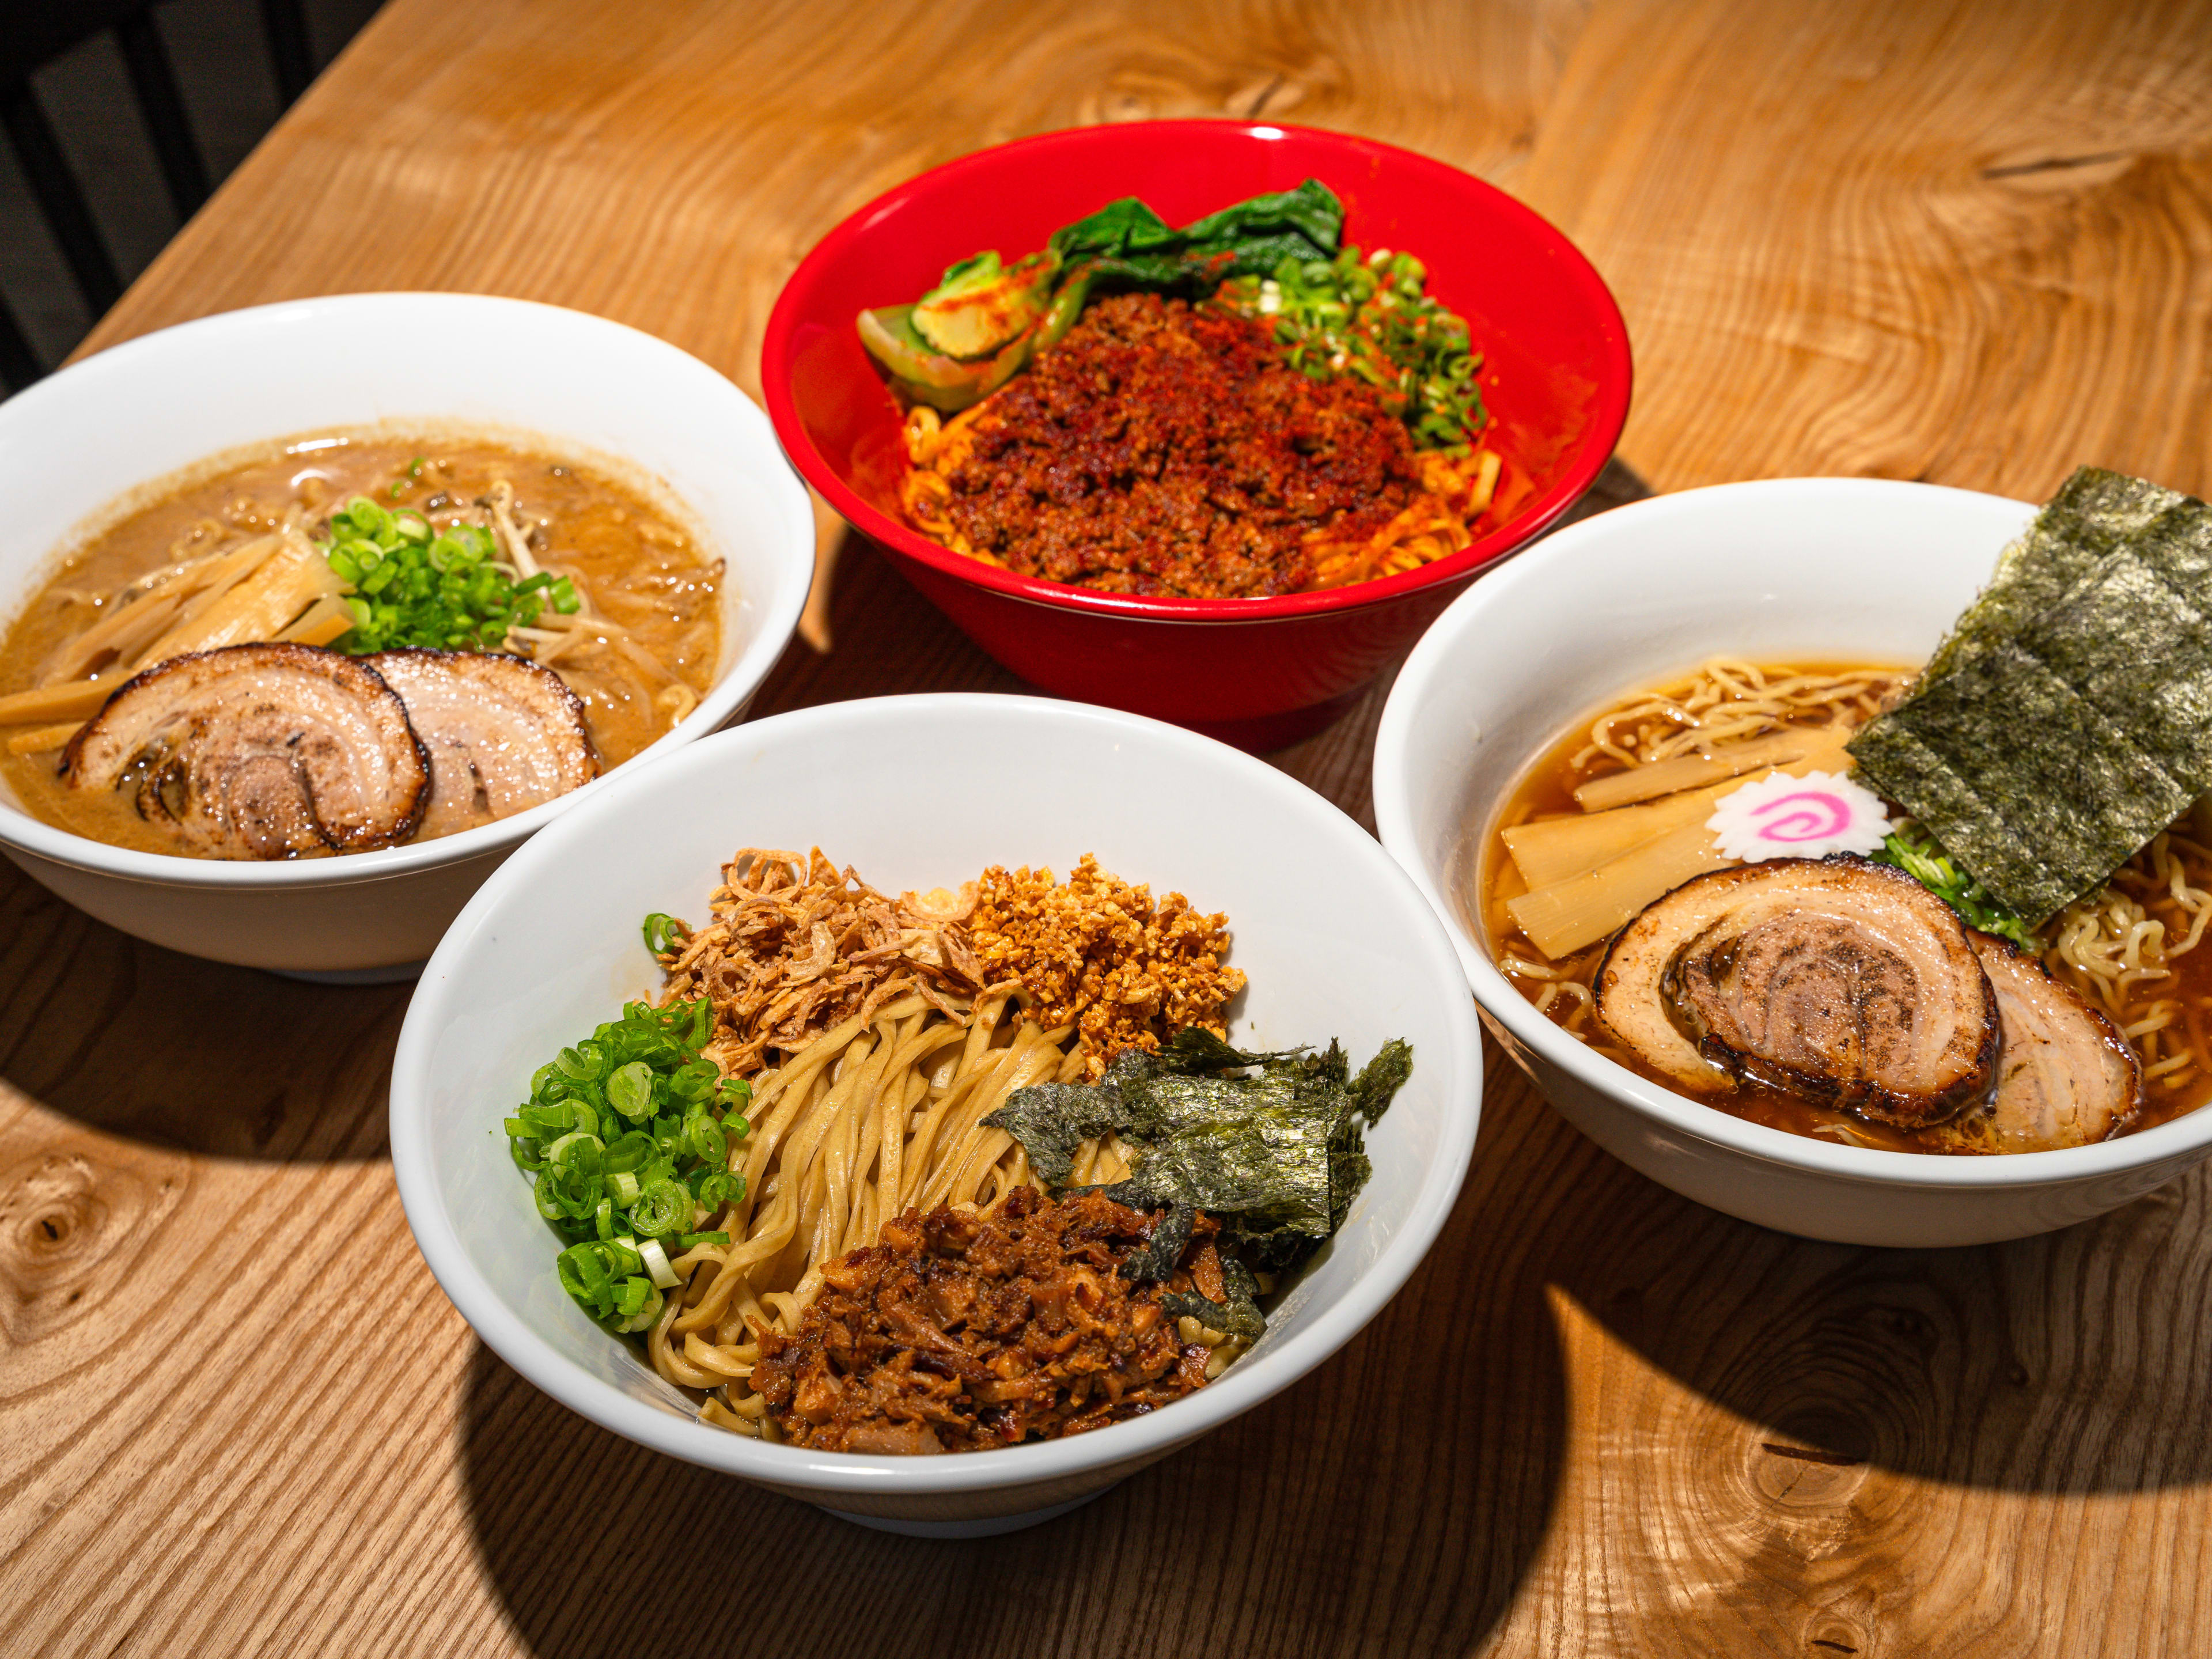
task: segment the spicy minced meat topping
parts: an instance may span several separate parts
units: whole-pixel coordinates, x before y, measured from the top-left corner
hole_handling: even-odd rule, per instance
[[[1113,592],[1192,597],[1261,597],[1302,590],[1314,576],[1304,538],[1320,530],[1339,538],[1379,530],[1422,491],[1410,434],[1363,380],[1316,380],[1290,368],[1268,323],[1147,293],[1102,299],[1024,374],[995,394],[967,457],[948,471],[947,517],[975,547],[1021,574]]]
[[[1163,1290],[1220,1293],[1213,1223],[1201,1215],[1177,1271],[1165,1284],[1133,1284],[1119,1275],[1120,1264],[1150,1237],[1152,1218],[1093,1191],[1055,1200],[1023,1186],[988,1212],[908,1210],[883,1226],[878,1243],[855,1250],[824,1268],[823,1286],[792,1337],[761,1329],[761,1358],[751,1377],[781,1439],[811,1449],[880,1455],[980,1449],[1073,1434],[1145,1414],[1204,1386],[1208,1349],[1181,1341],[1177,1322],[1160,1304]]]

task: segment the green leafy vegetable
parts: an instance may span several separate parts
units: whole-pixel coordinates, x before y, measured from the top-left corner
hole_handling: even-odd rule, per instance
[[[1908,817],[1898,822],[1872,860],[1902,870],[1952,907],[1970,925],[1984,932],[2003,937],[2038,955],[2042,948],[2023,920],[1954,860],[1923,827]]]
[[[542,572],[518,582],[511,568],[501,560],[489,531],[462,523],[439,532],[425,514],[412,508],[389,509],[357,495],[330,518],[331,538],[319,544],[333,572],[353,590],[347,600],[356,619],[352,629],[336,641],[336,648],[360,655],[402,646],[477,652],[499,649],[512,628],[531,626],[548,603],[560,614],[575,613],[580,604],[570,580]]]
[[[1176,231],[1138,198],[1123,198],[1054,233],[1047,245],[1066,270],[1083,270],[1097,283],[1203,296],[1229,277],[1272,272],[1286,260],[1328,260],[1338,248],[1343,218],[1342,203],[1321,182],[1309,179],[1293,191],[1257,196],[1215,212]]]
[[[1271,318],[1292,367],[1318,380],[1350,374],[1375,386],[1385,407],[1406,422],[1418,448],[1463,452],[1488,420],[1476,379],[1481,359],[1471,349],[1468,325],[1425,293],[1425,267],[1411,254],[1379,250],[1364,258],[1357,246],[1346,246],[1331,258],[1289,257],[1265,276],[1241,276],[1222,283],[1215,299],[1249,317]]]
[[[1308,179],[1296,190],[1253,198],[1176,230],[1137,198],[1120,200],[1053,234],[1045,250],[1007,266],[995,250],[973,255],[948,268],[939,283],[915,304],[865,310],[856,321],[862,343],[908,399],[951,413],[968,407],[1005,384],[1073,325],[1091,294],[1099,287],[1156,289],[1202,297],[1231,276],[1266,274],[1288,260],[1328,262],[1337,248],[1342,222],[1342,204],[1320,182]]]
[[[746,1137],[750,1088],[738,1079],[724,1079],[702,1052],[712,1032],[712,1005],[702,998],[659,1010],[640,1000],[539,1068],[532,1079],[530,1099],[504,1122],[516,1164],[533,1178],[537,1207],[567,1247],[556,1259],[560,1281],[586,1312],[611,1330],[641,1330],[659,1313],[670,1256],[706,1243],[727,1244],[726,1232],[694,1231],[698,1221],[744,1193],[744,1176],[730,1167],[732,1144]]]

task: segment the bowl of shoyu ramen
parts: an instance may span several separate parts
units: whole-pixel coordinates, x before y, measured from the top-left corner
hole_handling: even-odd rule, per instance
[[[1765,1225],[1824,1239],[1905,1246],[1970,1243],[2047,1231],[2113,1208],[2168,1180],[2212,1151],[2212,512],[2149,481],[2083,467],[2042,507],[1905,482],[1820,479],[1732,484],[1658,499],[1573,527],[1454,605],[1409,659],[1377,736],[1375,791],[1381,836],[1447,918],[1474,991],[1502,1042],[1569,1120],[1624,1161],[1698,1201]]]
[[[313,299],[229,313],[169,329],[98,354],[0,405],[0,495],[11,514],[0,563],[0,850],[53,891],[112,925],[183,952],[283,971],[375,976],[421,963],[477,884],[528,836],[642,757],[670,750],[737,716],[790,637],[811,574],[811,508],[760,410],[721,375],[674,347],[605,319],[519,301],[425,293]]]
[[[763,341],[764,392],[780,436],[806,478],[937,606],[1006,667],[1047,690],[1177,721],[1252,748],[1287,742],[1323,726],[1480,571],[1552,526],[1596,479],[1626,417],[1632,367],[1620,313],[1596,272],[1559,231],[1502,191],[1437,161],[1346,134],[1228,122],[1179,120],[1054,132],[968,155],[910,180],[854,213],[808,254],[781,295]]]
[[[411,1228],[439,1282],[485,1342],[540,1389],[615,1433],[872,1524],[939,1536],[1006,1531],[1071,1507],[1289,1386],[1350,1340],[1401,1286],[1444,1224],[1472,1152],[1480,1102],[1480,1030],[1446,934],[1412,883],[1358,826],[1317,795],[1223,744],[1121,712],[1027,697],[935,696],[867,700],[779,715],[709,738],[578,806],[495,872],[424,970],[398,1043],[392,1093],[393,1165]]]

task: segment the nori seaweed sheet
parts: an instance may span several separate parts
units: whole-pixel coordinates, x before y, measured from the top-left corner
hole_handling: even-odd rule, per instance
[[[2212,589],[2187,571],[2175,572],[2159,545],[2124,549],[2086,577],[2063,599],[2035,619],[2021,635],[2021,649],[2043,663],[2125,732],[2143,753],[2161,757],[2167,769],[2189,779],[2212,776]]]
[[[1138,1155],[1130,1177],[1105,1190],[1121,1202],[1169,1213],[1156,1227],[1170,1226],[1178,1208],[1203,1209],[1222,1223],[1224,1237],[1261,1268],[1286,1266],[1337,1229],[1369,1173],[1361,1127],[1377,1119],[1411,1072],[1411,1049],[1402,1040],[1389,1043],[1354,1079],[1338,1043],[1321,1052],[1241,1053],[1205,1031],[1187,1027],[1158,1054],[1124,1050],[1096,1085],[1049,1084],[1018,1090],[983,1122],[1012,1133],[1048,1186],[1060,1187],[1072,1173],[1074,1148],[1083,1140],[1117,1132]],[[1141,1252],[1140,1274],[1158,1266]]]
[[[2137,532],[2188,498],[2164,487],[2101,468],[2081,467],[2073,474],[2033,521],[2021,540],[2004,550],[1989,585],[1960,618],[1923,672],[1923,683],[1942,678],[1995,645],[2012,637]]]
[[[1848,747],[1867,780],[1922,822],[1986,886],[2033,926],[2100,883],[2212,785],[2212,515],[2201,502],[2121,475],[2082,468],[2001,564],[1996,579],[1962,619],[1909,699],[1863,728]]]

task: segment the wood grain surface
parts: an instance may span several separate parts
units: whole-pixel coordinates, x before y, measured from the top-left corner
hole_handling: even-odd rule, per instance
[[[958,1545],[881,1536],[633,1447],[556,1407],[489,1355],[443,1299],[410,1243],[385,1157],[384,1089],[406,989],[319,989],[173,956],[117,935],[0,868],[0,1654],[20,1655],[1384,1655],[2198,1656],[2212,1651],[2212,1254],[2203,1171],[2092,1224],[2002,1248],[1897,1253],[1809,1244],[1717,1217],[1630,1173],[1565,1127],[1509,1066],[1496,1064],[1466,1194],[1431,1260],[1371,1328],[1300,1387],[1085,1508],[1034,1532]],[[352,289],[441,287],[558,301],[659,332],[757,391],[759,335],[776,289],[810,243],[850,208],[919,167],[1029,131],[1154,115],[1267,113],[1407,143],[1498,180],[1563,225],[1615,286],[1638,357],[1625,459],[1659,489],[1785,473],[1867,472],[2039,495],[2081,460],[2212,487],[2205,365],[2212,311],[2212,18],[2206,8],[1881,0],[1028,5],[1004,0],[756,4],[394,0],[102,325],[95,345],[239,304]],[[1014,687],[858,542],[843,549],[824,658],[794,645],[756,712],[904,690]],[[1362,816],[1382,690],[1277,763]]]

